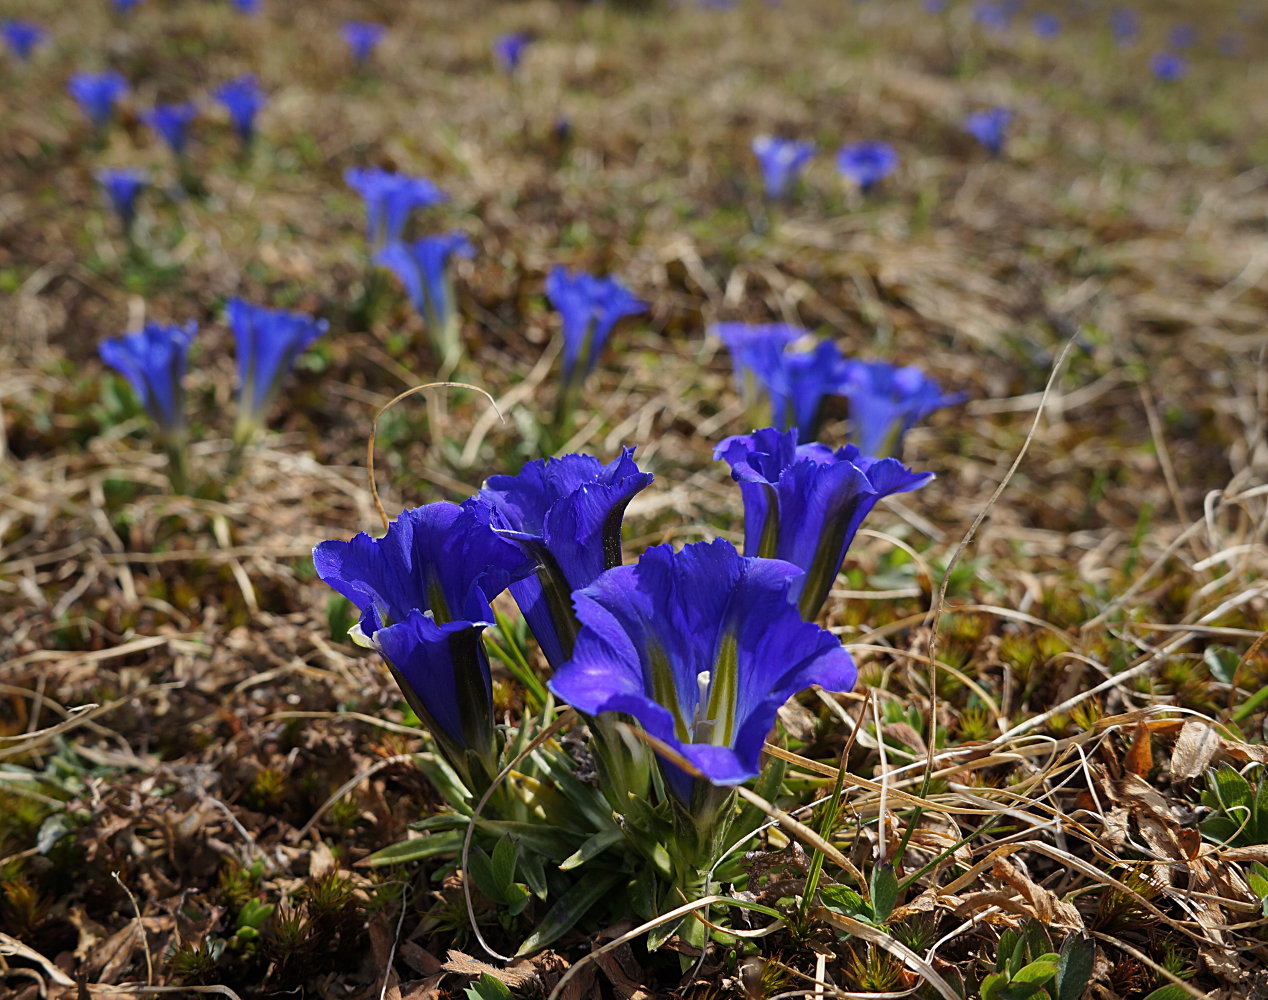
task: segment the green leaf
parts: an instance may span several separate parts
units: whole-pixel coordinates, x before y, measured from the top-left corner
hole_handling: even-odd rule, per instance
[[[598,833],[587,839],[576,852],[559,864],[559,870],[566,871],[579,867],[624,839],[624,833],[618,829]]]
[[[517,849],[515,844],[510,837],[502,837],[495,846],[492,858],[492,875],[496,885],[503,887],[513,885],[516,867]]]
[[[1019,983],[1032,984],[1040,987],[1055,977],[1057,970],[1057,963],[1045,957],[1031,962],[1018,971],[1012,978],[1011,987]]]
[[[856,919],[870,920],[871,912],[858,892],[843,885],[829,885],[818,888],[820,897],[826,907]]]
[[[1247,880],[1250,887],[1257,897],[1262,899],[1268,895],[1268,879],[1257,873],[1253,871],[1247,873]]]
[[[1002,973],[997,972],[988,975],[983,980],[980,987],[980,994],[981,1000],[1001,1000],[1002,992],[1008,981],[1008,977]]]
[[[1249,808],[1252,801],[1252,792],[1248,781],[1229,765],[1223,764],[1211,774],[1211,780],[1220,805],[1226,812],[1239,807]],[[1241,822],[1240,815],[1236,821]]]
[[[871,907],[874,921],[879,924],[884,922],[891,914],[897,903],[899,892],[898,882],[891,864],[883,863],[874,867],[869,879],[869,886],[871,897]]]
[[[464,836],[464,830],[449,830],[398,842],[376,852],[365,859],[365,863],[375,867],[413,862],[441,855],[456,856],[461,853]]]
[[[521,945],[516,954],[522,956],[536,951],[555,940],[570,929],[625,876],[621,873],[594,874],[581,880],[561,896],[544,916],[536,929]]]
[[[507,986],[489,974],[483,973],[479,979],[464,991],[467,1000],[512,1000],[513,995]]]
[[[1001,934],[997,950],[996,972],[1004,972],[1013,960],[1015,952],[1020,948],[1024,948],[1024,941],[1015,929],[1007,928]],[[1016,967],[1020,967],[1020,961]]]
[[[1088,938],[1071,934],[1064,942],[1057,962],[1055,995],[1054,1000],[1080,1000],[1091,978],[1095,956],[1095,946]]]
[[[1251,717],[1268,698],[1268,685],[1260,689],[1244,701],[1232,714],[1233,721],[1240,723]]]
[[[1170,983],[1152,991],[1143,1000],[1189,1000],[1191,994],[1183,987],[1178,984]]]

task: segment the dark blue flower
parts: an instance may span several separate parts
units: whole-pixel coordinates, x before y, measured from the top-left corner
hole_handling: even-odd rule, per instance
[[[862,191],[866,193],[878,182],[893,172],[899,164],[899,157],[894,148],[887,143],[879,141],[866,141],[858,143],[845,145],[837,152],[837,169],[847,178],[857,184]]]
[[[1167,51],[1162,51],[1157,53],[1151,58],[1150,65],[1155,78],[1164,83],[1172,83],[1178,81],[1188,73],[1188,62],[1181,56],[1175,53]]]
[[[837,391],[848,399],[853,438],[865,456],[898,455],[905,432],[936,410],[963,401],[964,394],[944,394],[935,382],[915,366],[899,367],[885,361],[850,360],[841,368]]]
[[[148,184],[148,175],[142,171],[126,168],[104,168],[96,171],[96,178],[106,194],[113,209],[120,219],[125,233],[130,232],[135,219],[136,201],[139,194]]]
[[[1035,34],[1041,38],[1050,39],[1058,37],[1061,32],[1061,22],[1059,17],[1053,13],[1046,12],[1035,15],[1032,24]]]
[[[0,24],[0,33],[11,52],[20,60],[26,61],[36,45],[42,43],[48,36],[48,32],[40,26],[30,22],[19,20],[6,20]]]
[[[379,23],[356,21],[349,21],[342,24],[341,32],[355,64],[359,67],[365,67],[374,50],[381,41],[387,30],[385,26]]]
[[[654,480],[652,474],[640,472],[633,458],[633,448],[626,448],[619,457],[606,465],[590,455],[574,454],[529,462],[516,476],[492,476],[478,494],[479,500],[491,506],[493,530],[518,544],[536,567],[533,575],[511,585],[511,590],[550,665],[557,667],[570,656],[577,629],[571,602],[572,592],[591,583],[603,571],[621,564],[621,531],[623,514],[631,498]]]
[[[762,175],[766,197],[773,200],[779,200],[785,197],[790,186],[796,179],[808,161],[815,155],[816,147],[811,143],[763,135],[753,139],[751,149],[758,160]]]
[[[797,446],[797,432],[766,429],[724,440],[715,448],[715,458],[726,460],[741,488],[745,514],[745,556],[782,559],[804,570],[805,576],[793,581],[790,596],[806,620],[813,620],[823,605],[859,526],[878,501],[889,495],[920,488],[933,478],[932,473],[916,474],[893,458],[878,459],[862,455],[853,444],[835,451],[818,443]]]
[[[165,326],[150,322],[142,330],[104,341],[99,348],[102,360],[126,377],[146,410],[164,435],[174,439],[183,436],[185,428],[183,381],[188,369],[189,349],[198,328],[194,321],[182,326]]]
[[[722,340],[731,356],[735,375],[737,391],[746,403],[752,402],[756,388],[764,383],[761,374],[779,365],[786,349],[798,339],[810,336],[807,330],[786,324],[749,324],[728,322],[714,325],[711,331]]]
[[[1116,45],[1121,48],[1131,44],[1139,35],[1139,21],[1135,13],[1130,9],[1123,7],[1119,7],[1110,12],[1109,18],[1112,35]]]
[[[189,135],[189,125],[196,117],[198,113],[196,106],[190,102],[183,102],[178,104],[159,105],[148,111],[142,112],[141,118],[164,142],[178,157],[183,155],[187,147]]]
[[[228,318],[236,343],[236,355],[239,380],[239,401],[235,440],[240,446],[250,438],[263,421],[267,408],[296,359],[314,340],[328,329],[328,324],[307,314],[269,309],[234,298],[227,303]]]
[[[262,8],[262,0],[231,0],[234,7],[243,14],[254,14],[259,12]]]
[[[425,321],[434,346],[443,362],[455,361],[459,346],[456,306],[449,263],[455,256],[472,257],[476,251],[465,234],[457,231],[423,238],[410,244],[391,242],[374,256],[374,262],[393,271],[401,280],[413,304]]]
[[[633,716],[648,733],[681,754],[713,785],[732,786],[758,775],[760,754],[782,704],[794,694],[816,684],[833,691],[850,691],[857,677],[852,659],[835,636],[800,618],[788,600],[788,588],[800,571],[782,561],[742,558],[728,541],[694,543],[677,552],[667,545],[650,548],[635,565],[612,568],[574,596],[581,627],[573,657],[553,677],[548,685],[562,699],[589,716],[612,711]],[[678,766],[661,761],[667,784],[680,801],[690,804],[696,782]]]
[[[616,323],[623,317],[640,313],[646,309],[646,304],[635,297],[613,277],[602,278],[583,272],[573,275],[561,266],[556,266],[548,275],[545,285],[547,298],[561,316],[563,341],[563,382],[565,386],[577,385],[591,372],[606,341]]]
[[[525,50],[531,42],[531,36],[525,32],[511,32],[500,36],[493,41],[492,48],[493,54],[500,67],[507,73],[513,73],[518,68]]]
[[[489,529],[487,508],[439,502],[404,511],[380,539],[361,532],[349,541],[325,541],[314,547],[313,560],[318,576],[362,611],[352,637],[382,654],[408,701],[450,757],[470,778],[474,762],[483,763],[486,780],[496,774],[490,670],[480,633],[494,620],[489,602],[529,568],[521,551]]]
[[[127,90],[127,84],[121,75],[113,71],[109,71],[102,73],[76,73],[70,79],[68,89],[71,95],[77,102],[84,113],[98,130],[105,128],[109,123],[113,114],[114,106]]]
[[[254,75],[246,74],[221,84],[213,93],[213,97],[227,109],[233,129],[243,144],[248,146],[253,140],[255,132],[255,119],[259,111],[267,100]]]
[[[134,8],[140,4],[141,0],[112,0],[112,4],[115,11],[121,13],[128,13]]]
[[[1012,9],[1005,3],[994,0],[979,0],[972,9],[973,20],[989,30],[994,31],[1001,31],[1006,30],[1011,26]]]
[[[425,178],[415,178],[374,167],[370,168],[350,168],[344,172],[345,182],[362,196],[366,205],[368,225],[368,237],[372,248],[378,248],[401,239],[410,215],[414,209],[427,207],[447,200],[447,195]]]
[[[1009,108],[998,107],[971,113],[965,118],[965,127],[993,157],[1001,156],[1006,136],[1007,128],[1013,117],[1013,112]]]

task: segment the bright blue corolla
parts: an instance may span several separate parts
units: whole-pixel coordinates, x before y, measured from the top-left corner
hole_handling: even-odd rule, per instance
[[[518,68],[525,50],[531,42],[531,37],[525,32],[512,32],[500,36],[493,42],[492,47],[493,54],[499,65],[505,72],[512,73]]]
[[[466,235],[460,232],[450,232],[420,239],[410,244],[394,242],[388,244],[375,255],[374,262],[393,271],[403,283],[412,303],[426,322],[429,335],[442,363],[449,364],[456,360],[459,350],[458,320],[450,264],[454,257],[473,257],[476,250]]]
[[[565,386],[575,386],[589,374],[615,324],[623,317],[640,313],[646,309],[646,304],[635,297],[613,277],[602,278],[583,272],[571,274],[561,266],[556,266],[547,276],[545,288],[547,298],[561,316],[563,341],[563,382]]]
[[[1004,107],[996,107],[991,109],[970,113],[965,119],[965,129],[994,157],[999,157],[1002,153],[1008,126],[1013,117],[1013,111]]]
[[[227,109],[233,129],[244,146],[249,146],[254,139],[256,116],[265,102],[266,98],[255,77],[250,74],[245,74],[221,84],[214,92],[214,98]]]
[[[147,322],[142,330],[104,341],[100,346],[100,354],[104,362],[114,368],[127,378],[144,407],[158,426],[161,433],[171,438],[179,438],[185,431],[184,403],[185,399],[183,381],[187,373],[190,346],[198,328],[193,321],[183,326],[167,326]]]
[[[779,200],[785,197],[790,187],[816,152],[816,147],[811,143],[763,135],[753,139],[751,148],[758,161],[762,173],[765,195],[772,200]]]
[[[899,165],[899,157],[894,148],[887,143],[879,141],[866,141],[841,147],[837,155],[837,166],[842,175],[856,184],[865,194],[878,182],[892,173]]]
[[[362,196],[366,205],[369,241],[372,248],[377,249],[401,239],[410,215],[416,208],[428,207],[447,200],[447,195],[426,178],[408,176],[373,167],[369,168],[350,168],[344,172],[345,182]]]
[[[365,66],[386,32],[386,27],[378,23],[358,21],[350,21],[343,24],[341,32],[355,64],[360,68]]]
[[[837,391],[848,399],[853,438],[864,455],[881,457],[900,454],[903,436],[910,428],[938,409],[959,403],[965,398],[963,393],[945,394],[931,378],[915,366],[897,366],[882,360],[851,360],[842,367]]]
[[[47,38],[48,32],[40,26],[30,22],[19,20],[7,20],[0,23],[0,32],[8,48],[19,60],[26,61],[35,47]]]
[[[105,193],[114,211],[119,217],[125,234],[130,233],[135,219],[137,196],[148,185],[148,175],[142,171],[126,168],[104,168],[97,171],[95,176]]]
[[[142,112],[141,118],[164,142],[178,157],[184,155],[188,142],[188,127],[197,115],[197,108],[190,101],[177,104],[159,105],[151,110]]]
[[[78,73],[72,76],[68,85],[69,92],[96,129],[100,130],[105,128],[111,120],[115,104],[127,90],[127,85],[123,77],[116,72],[108,71],[100,74],[90,73]]]

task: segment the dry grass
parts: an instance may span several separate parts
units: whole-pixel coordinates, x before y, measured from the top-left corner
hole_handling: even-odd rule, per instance
[[[313,5],[271,0],[262,20],[239,19],[225,3],[144,4],[124,28],[105,9],[31,0],[24,11],[57,36],[27,67],[0,62],[0,457],[0,992],[85,991],[92,997],[147,995],[177,983],[172,948],[232,934],[246,898],[296,906],[324,938],[323,952],[285,959],[273,930],[266,957],[228,959],[199,991],[414,997],[452,995],[483,970],[514,984],[566,996],[616,996],[973,995],[1007,929],[1042,927],[1054,945],[1081,933],[1094,942],[1093,996],[1134,998],[1173,982],[1192,995],[1247,996],[1267,988],[1263,909],[1248,876],[1268,852],[1242,829],[1225,844],[1199,836],[1205,772],[1224,763],[1255,776],[1265,763],[1268,601],[1268,371],[1264,364],[1268,106],[1255,72],[1265,53],[1232,4],[1151,4],[1140,45],[1119,55],[1104,36],[1103,13],[1071,14],[1058,41],[983,33],[963,3],[934,18],[916,4],[793,0],[721,13],[684,8],[639,20],[613,8],[561,2]],[[738,494],[709,456],[716,439],[745,428],[724,352],[703,331],[715,319],[790,320],[835,336],[847,352],[917,363],[972,400],[910,435],[905,460],[939,479],[878,517],[858,541],[826,620],[857,655],[866,694],[808,699],[784,712],[783,745],[800,799],[762,831],[745,900],[785,907],[781,925],[716,905],[746,942],[709,952],[682,982],[675,954],[646,954],[629,924],[588,929],[525,968],[495,971],[470,957],[459,884],[428,881],[437,864],[384,874],[354,866],[436,808],[389,679],[330,627],[342,616],[306,561],[312,544],[377,524],[363,469],[371,417],[397,393],[435,378],[421,326],[395,287],[368,324],[356,309],[365,276],[361,207],[341,171],[373,162],[428,175],[454,196],[436,224],[466,228],[481,251],[460,277],[470,380],[497,398],[505,423],[474,393],[398,403],[379,428],[379,482],[388,509],[458,495],[533,456],[534,426],[551,405],[554,321],[540,298],[543,275],[554,262],[614,272],[651,305],[650,319],[623,325],[595,376],[571,447],[607,454],[632,443],[658,483],[630,507],[626,547],[740,532]],[[141,414],[95,357],[98,341],[149,319],[202,321],[190,387],[198,469],[215,481],[227,457],[233,368],[219,304],[230,295],[319,312],[333,328],[296,377],[242,477],[212,499],[169,496]],[[270,92],[258,155],[238,165],[218,111],[199,122],[194,159],[207,195],[177,200],[164,193],[173,171],[135,113],[250,69]],[[824,884],[851,884],[908,842],[901,872],[919,875],[882,928],[821,907],[789,906],[816,850],[793,819],[824,838]],[[800,194],[764,234],[749,139],[780,130],[820,142]],[[151,166],[157,182],[142,207],[143,261],[124,255],[90,175],[99,163]],[[106,147],[94,150],[63,85],[74,68],[119,67],[135,85]],[[843,191],[829,155],[840,142],[875,137],[895,143],[904,165],[873,199]],[[1169,89],[1151,83],[1145,59],[1182,18],[1202,24],[1191,76]],[[335,27],[349,16],[393,22],[373,74],[350,78]],[[989,162],[959,127],[964,112],[1000,102],[1018,111],[1006,159]],[[538,35],[515,85],[491,68],[490,39],[515,27]],[[1028,451],[951,571],[952,558],[1034,431]],[[311,894],[332,878],[348,900],[319,918]],[[1247,51],[1229,59],[1213,43],[1222,30],[1241,30]],[[844,760],[839,812],[797,807],[829,796]],[[1076,332],[1076,343],[1035,419],[1058,354]]]

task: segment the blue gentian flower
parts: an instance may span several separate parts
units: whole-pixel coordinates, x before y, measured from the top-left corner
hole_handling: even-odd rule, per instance
[[[387,244],[374,258],[374,262],[393,271],[401,280],[414,306],[423,317],[440,360],[447,365],[456,361],[459,348],[456,305],[449,262],[456,256],[473,257],[476,250],[463,232],[451,232],[423,238],[410,244],[395,242]]]
[[[1052,39],[1058,37],[1061,32],[1061,22],[1059,17],[1051,13],[1045,12],[1036,15],[1032,21],[1033,30],[1038,37],[1045,39]]]
[[[1188,71],[1188,62],[1181,56],[1175,53],[1167,51],[1162,51],[1157,53],[1151,58],[1150,65],[1155,78],[1164,83],[1173,83],[1184,77]]]
[[[998,157],[1002,154],[1007,128],[1013,117],[1013,112],[1009,108],[997,107],[991,109],[970,113],[965,120],[965,129],[994,157]]]
[[[97,171],[95,176],[108,198],[113,209],[120,219],[125,234],[130,234],[135,218],[137,196],[148,184],[148,175],[141,171],[128,168],[104,168]]]
[[[518,544],[535,566],[535,573],[511,585],[511,590],[551,667],[558,668],[571,654],[578,627],[572,610],[571,593],[589,584],[605,570],[621,564],[621,534],[623,513],[632,497],[652,482],[653,475],[639,471],[630,447],[606,466],[590,455],[573,454],[530,462],[516,475],[491,476],[477,496],[493,508],[493,530]]]
[[[910,428],[936,410],[963,401],[964,393],[945,394],[931,378],[915,366],[899,367],[882,360],[851,360],[841,367],[837,391],[848,399],[853,438],[862,452],[870,456],[897,455],[901,449],[902,438]]]
[[[67,89],[97,130],[103,130],[110,122],[115,104],[127,90],[127,84],[121,75],[113,70],[98,74],[92,73],[77,73],[71,77]]]
[[[916,474],[895,459],[866,457],[852,444],[835,451],[819,443],[799,445],[797,431],[762,430],[726,439],[715,448],[715,458],[726,460],[732,469],[732,477],[740,484],[745,514],[745,556],[782,559],[804,570],[805,576],[792,581],[790,596],[807,622],[818,615],[861,523],[877,502],[890,495],[920,488],[933,478],[932,473]]]
[[[1184,49],[1192,47],[1197,39],[1197,28],[1191,24],[1184,23],[1175,25],[1171,30],[1168,37],[1170,47],[1174,49]]]
[[[796,179],[808,161],[815,155],[816,147],[811,143],[763,135],[753,139],[751,148],[758,160],[762,175],[766,197],[772,200],[784,199],[790,186]]]
[[[48,36],[48,32],[40,26],[30,22],[19,20],[6,20],[0,24],[0,33],[9,49],[19,60],[26,61],[36,45],[42,43]]]
[[[818,343],[808,350],[786,349],[771,368],[756,373],[758,378],[770,397],[772,422],[782,429],[797,428],[807,440],[817,437],[824,404],[828,396],[836,393],[843,358],[834,342],[826,340]]]
[[[857,184],[864,193],[868,192],[875,184],[893,172],[899,164],[899,158],[895,149],[887,143],[879,141],[865,141],[860,143],[844,145],[837,153],[837,164],[839,171],[847,178]]]
[[[427,207],[447,200],[447,195],[428,180],[395,173],[376,168],[350,168],[344,172],[345,182],[362,196],[366,203],[369,243],[376,249],[401,239],[410,214],[414,209]]]
[[[788,590],[801,571],[779,560],[742,558],[728,541],[692,543],[676,553],[669,544],[649,548],[635,565],[612,568],[573,596],[581,627],[573,657],[548,682],[557,696],[591,717],[612,711],[634,717],[645,731],[687,759],[711,785],[732,786],[758,775],[761,750],[786,699],[815,684],[832,691],[849,691],[858,677],[851,656],[829,632],[801,619],[789,601]],[[676,764],[660,762],[667,785],[680,802],[690,806],[704,789]]]
[[[520,64],[525,50],[531,42],[531,37],[528,33],[520,31],[504,34],[495,39],[492,45],[492,52],[500,67],[509,74],[515,72]]]
[[[468,777],[486,784],[496,773],[490,669],[481,634],[494,621],[489,602],[530,567],[517,547],[497,536],[489,526],[485,507],[437,502],[402,512],[380,539],[361,532],[349,541],[324,541],[313,549],[313,563],[320,578],[362,611],[352,638],[380,652],[409,703],[450,759]]]
[[[600,353],[615,324],[623,317],[640,313],[646,309],[646,303],[636,298],[613,277],[602,278],[583,272],[573,275],[561,266],[555,266],[546,278],[545,288],[547,298],[562,318],[563,354],[563,383],[566,387],[578,385],[593,369]]]
[[[281,383],[299,355],[318,337],[328,329],[328,323],[303,313],[269,309],[234,298],[227,303],[227,315],[235,339],[239,386],[238,414],[234,437],[237,447],[243,447],[263,421],[268,407],[277,393]]]
[[[763,383],[760,373],[768,371],[778,365],[785,350],[798,339],[809,336],[809,331],[786,324],[749,324],[728,322],[714,325],[711,331],[722,340],[731,356],[735,375],[737,391],[746,403],[752,402],[757,387]]]
[[[134,8],[140,4],[141,0],[112,0],[112,4],[115,11],[119,13],[128,13]]]
[[[1109,18],[1111,30],[1116,45],[1121,48],[1131,44],[1139,35],[1139,21],[1136,15],[1130,8],[1119,7],[1110,12]]]
[[[221,84],[213,93],[213,97],[227,109],[233,129],[244,146],[248,146],[252,143],[255,133],[255,119],[266,98],[255,77],[249,73]]]
[[[1007,4],[993,0],[979,0],[972,9],[973,20],[989,30],[994,31],[1005,31],[1011,26],[1012,10]]]
[[[142,112],[141,118],[163,141],[177,157],[183,156],[187,147],[189,135],[189,126],[198,114],[196,106],[191,102],[184,102],[177,104],[158,105],[149,111]]]
[[[151,322],[145,324],[142,330],[104,341],[99,348],[103,361],[125,376],[135,391],[143,406],[164,434],[174,437],[183,435],[185,427],[183,381],[187,373],[190,346],[199,327],[192,321],[183,326],[165,326]]]
[[[234,7],[240,12],[246,14],[254,14],[259,12],[262,8],[262,0],[231,0]]]
[[[373,52],[386,33],[386,27],[379,23],[356,21],[350,21],[343,24],[341,31],[353,59],[358,68],[363,68],[368,62]]]

